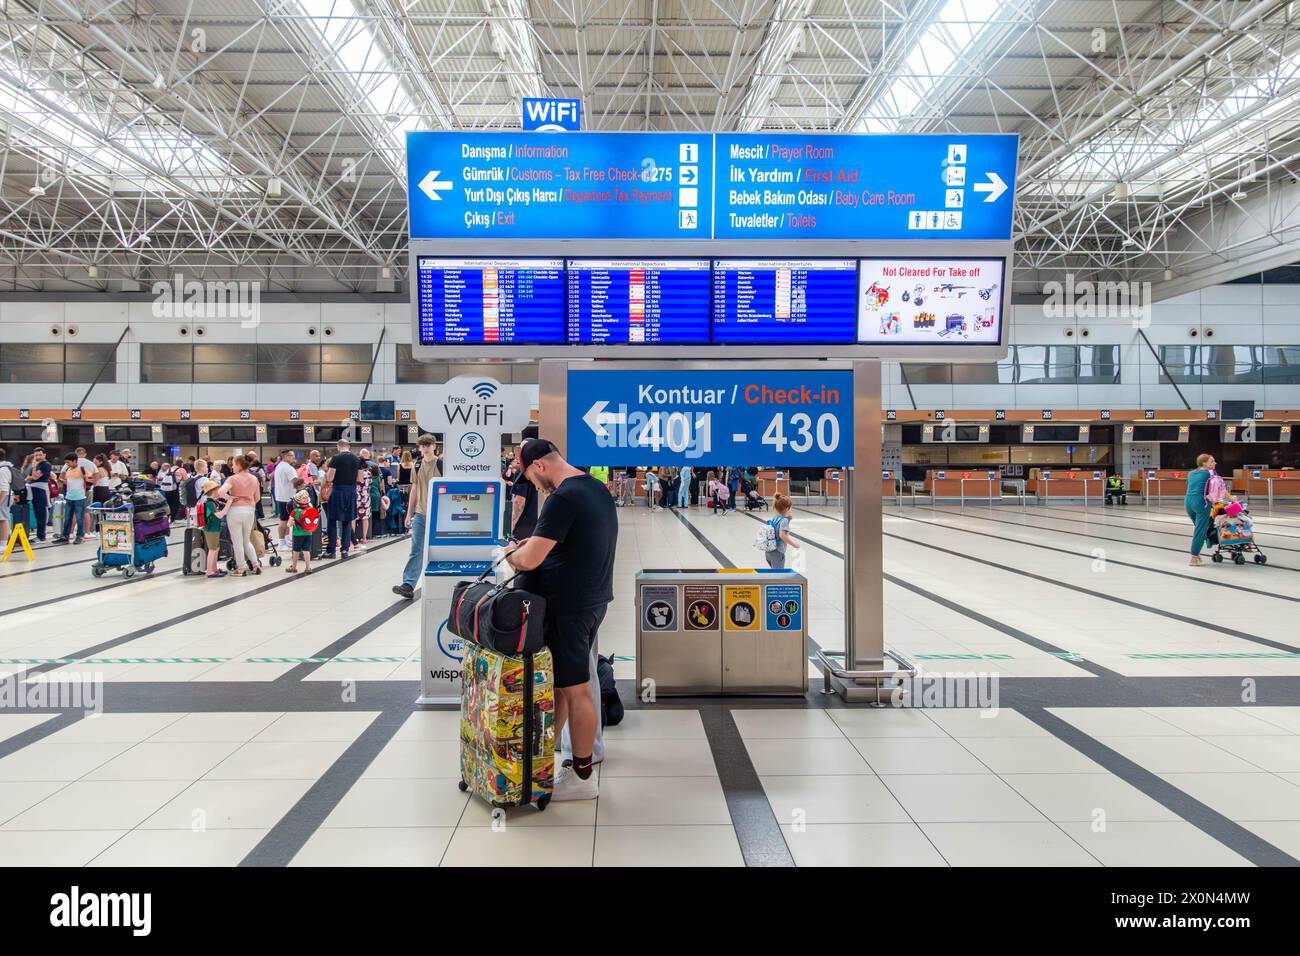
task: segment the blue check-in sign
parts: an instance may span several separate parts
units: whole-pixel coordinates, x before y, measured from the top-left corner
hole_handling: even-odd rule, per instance
[[[844,467],[853,465],[852,372],[847,370],[729,371],[708,372],[571,370],[568,374],[568,459],[578,465],[625,464],[672,466],[715,463],[731,467],[772,466]]]

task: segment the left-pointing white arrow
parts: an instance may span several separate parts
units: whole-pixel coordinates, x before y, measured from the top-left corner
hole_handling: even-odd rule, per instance
[[[419,182],[419,188],[433,201],[441,201],[438,192],[450,190],[454,185],[448,181],[442,181],[437,178],[440,174],[440,170],[432,170]]]
[[[973,187],[974,191],[988,193],[983,202],[994,202],[1008,189],[1007,185],[996,172],[989,172],[985,174],[989,181],[985,183],[975,183]]]

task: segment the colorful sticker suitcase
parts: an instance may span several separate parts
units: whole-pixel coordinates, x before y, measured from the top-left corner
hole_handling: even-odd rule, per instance
[[[495,807],[511,807],[534,803],[542,810],[550,800],[554,782],[554,680],[551,654],[547,648],[533,655],[517,657],[503,655],[466,641],[462,672],[462,696],[460,742],[461,790],[471,790]]]

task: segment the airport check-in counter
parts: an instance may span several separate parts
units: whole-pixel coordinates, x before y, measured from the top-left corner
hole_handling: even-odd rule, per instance
[[[1187,490],[1187,471],[1171,469],[1145,469],[1134,474],[1129,483],[1131,490],[1142,494],[1148,498],[1185,498]]]
[[[644,570],[636,575],[636,676],[638,689],[651,679],[655,694],[667,696],[707,696],[741,694],[804,695],[808,686],[808,611],[806,578],[790,570],[702,569],[697,570]]]
[[[947,469],[927,471],[924,488],[933,498],[972,499],[1001,498],[1001,476],[999,471],[986,469],[965,469],[961,470]]]
[[[1244,491],[1251,499],[1260,500],[1268,499],[1271,492],[1272,498],[1293,498],[1300,497],[1300,472],[1290,469],[1252,469],[1234,471],[1233,489]]]
[[[1092,469],[1036,469],[1031,469],[1026,486],[1027,493],[1036,495],[1039,501],[1047,501],[1053,498],[1099,500],[1104,499],[1106,473],[1102,470]]]

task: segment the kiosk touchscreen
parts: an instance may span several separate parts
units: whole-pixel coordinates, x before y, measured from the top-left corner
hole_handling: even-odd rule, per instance
[[[463,648],[461,640],[448,632],[445,626],[455,585],[460,581],[477,577],[491,568],[494,552],[504,544],[502,532],[504,484],[501,480],[458,480],[435,478],[430,483],[424,571],[421,600],[421,694],[418,703],[447,703],[459,701]]]

